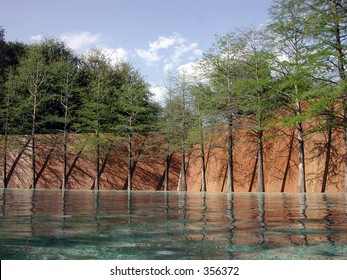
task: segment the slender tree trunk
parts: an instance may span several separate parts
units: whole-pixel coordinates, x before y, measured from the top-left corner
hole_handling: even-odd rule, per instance
[[[291,158],[292,154],[293,147],[295,134],[295,130],[293,129],[289,145],[288,150],[289,150],[287,160],[286,167],[284,172],[284,176],[282,182],[281,188],[281,192],[284,192],[287,179],[290,167]]]
[[[180,191],[181,187],[180,188],[181,184],[182,170],[179,174],[179,176],[177,184],[177,189],[176,187],[177,192]]]
[[[258,176],[258,192],[264,192],[265,190],[264,178],[263,159],[263,142],[262,140],[263,136],[263,132],[262,130],[258,130],[258,137],[257,135],[258,141],[257,158]]]
[[[298,142],[299,140],[298,149],[299,169],[299,192],[306,192],[306,188],[305,169],[305,160],[304,145],[303,134],[302,123],[300,122],[297,124],[298,128]]]
[[[99,137],[99,133],[97,133],[96,153],[95,161],[96,159],[95,166],[95,183],[94,190],[97,191],[99,190],[100,180],[100,148]]]
[[[130,191],[132,190],[132,137],[129,133],[128,138],[128,183],[127,190]]]
[[[205,159],[205,152],[204,137],[202,127],[202,123],[201,125],[201,132],[200,136],[201,144],[201,172],[202,177],[201,190],[202,192],[206,192],[207,191],[206,178]]]
[[[5,128],[4,140],[3,149],[3,187],[4,189],[7,188],[7,149],[8,141],[7,128]]]
[[[63,140],[63,172],[62,185],[62,189],[65,190],[67,185],[67,155],[68,135],[67,131],[68,121],[68,113],[69,109],[68,102],[68,96],[67,98],[68,93],[65,93],[64,100],[64,102],[61,102],[61,103],[64,108],[64,121]],[[67,77],[66,83],[67,85],[69,84],[69,80]]]
[[[322,185],[321,192],[323,193],[326,191],[327,181],[329,171],[330,159],[331,155],[332,139],[332,128],[329,124],[328,131],[328,139],[326,147],[326,154],[325,165],[324,169]]]
[[[8,138],[8,132],[9,114],[10,100],[8,96],[7,95],[6,102],[6,115],[4,123],[4,136],[3,141],[4,139],[3,150],[3,188],[7,188],[7,156]]]
[[[255,177],[257,170],[258,162],[258,158],[257,156],[254,164],[254,167],[252,173],[251,179],[249,187],[248,192],[252,192],[252,190],[254,182]]]
[[[298,170],[299,176],[298,180],[299,190],[300,193],[306,192],[306,188],[305,167],[305,159],[304,146],[303,131],[302,122],[298,120],[297,124],[298,138]],[[296,108],[297,116],[301,116],[301,105],[299,100],[296,100]]]
[[[184,144],[182,144],[181,159],[182,157],[181,170],[182,186],[182,191],[187,191],[186,174],[185,157],[185,148]]]
[[[36,159],[35,142],[35,135],[32,134],[31,144],[32,152],[31,168],[32,174],[32,188],[35,189],[36,187]]]
[[[233,141],[232,128],[233,126],[232,117],[229,118],[228,127],[228,156],[227,175],[227,193],[234,192],[233,175]]]
[[[164,190],[167,191],[168,191],[169,187],[168,188],[169,182],[169,170],[170,160],[170,156],[168,153],[165,160],[165,173],[164,186]]]
[[[68,139],[67,138],[66,125],[65,125],[63,137],[63,172],[62,185],[62,189],[65,190],[67,185],[67,143]]]
[[[37,97],[37,89],[36,92],[34,95],[33,111],[32,120],[31,142],[32,154],[31,162],[32,180],[32,188],[35,189],[36,187],[36,152],[35,147],[36,141],[35,137],[36,131],[36,115]]]

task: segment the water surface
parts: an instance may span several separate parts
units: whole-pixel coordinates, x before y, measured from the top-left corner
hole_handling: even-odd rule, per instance
[[[7,259],[347,259],[347,196],[343,194],[292,194],[208,193],[204,195],[200,193],[104,191],[96,192],[91,191],[29,190],[0,189],[0,259]]]

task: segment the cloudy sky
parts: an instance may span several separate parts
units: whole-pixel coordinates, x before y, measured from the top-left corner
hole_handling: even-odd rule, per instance
[[[152,86],[152,90],[158,94],[168,73],[190,64],[201,57],[212,45],[215,39],[215,35],[223,35],[227,32],[239,28],[264,24],[268,20],[267,10],[271,4],[272,0],[249,0],[245,1],[235,0],[93,0],[0,0],[0,25],[6,29],[6,41],[20,41],[28,43],[32,43],[46,36],[52,36],[63,39],[68,45],[78,53],[82,53],[92,47],[102,48],[114,59],[122,58],[128,60],[138,68]]]

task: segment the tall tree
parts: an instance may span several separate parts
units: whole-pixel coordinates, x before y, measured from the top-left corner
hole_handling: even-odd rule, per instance
[[[28,94],[28,96],[25,102],[28,102],[31,118],[31,129],[30,133],[31,137],[31,161],[32,183],[31,187],[34,189],[36,188],[36,142],[35,144],[36,137],[39,105],[40,107],[47,97],[47,94],[45,86],[45,82],[47,78],[48,64],[47,66],[46,60],[42,52],[42,47],[39,45],[34,45],[29,48],[27,55],[20,60],[20,66],[17,68],[19,77],[24,87]]]
[[[269,28],[272,34],[272,41],[274,42],[277,58],[277,60],[274,65],[273,71],[277,73],[277,78],[282,80],[279,91],[281,96],[291,108],[293,115],[290,123],[294,123],[297,131],[298,149],[298,180],[299,192],[306,192],[305,161],[305,146],[303,122],[305,115],[303,114],[302,103],[307,97],[306,93],[310,85],[310,79],[308,54],[308,47],[310,43],[310,38],[307,31],[307,25],[306,18],[307,8],[303,0],[274,0],[270,12],[271,21]]]
[[[134,152],[133,154],[134,146],[133,144],[134,140],[134,136],[139,133],[148,131],[156,118],[158,108],[156,104],[150,100],[151,94],[149,90],[149,86],[141,75],[139,71],[134,68],[129,62],[123,62],[116,65],[116,74],[118,98],[116,101],[118,104],[118,116],[119,122],[113,125],[113,129],[117,132],[121,133],[126,138],[128,151],[127,160],[128,169],[127,184],[127,189],[129,192],[133,187],[132,179],[133,175]]]
[[[8,151],[9,125],[10,119],[12,114],[11,109],[13,108],[12,104],[14,96],[13,93],[13,79],[9,76],[8,80],[3,89],[4,94],[0,109],[1,115],[3,138],[3,188],[7,188],[8,181],[7,180],[7,157]]]
[[[5,56],[4,58],[5,46],[5,30],[0,25],[0,97],[1,107],[0,105],[1,113],[1,120],[3,131],[3,188],[7,188],[7,181],[6,177],[7,171],[6,166],[7,168],[7,155],[8,129],[9,107],[9,101],[8,97],[4,93],[5,89],[4,84],[4,73],[5,68],[4,64]]]
[[[58,80],[56,85],[59,87],[57,89],[60,94],[60,104],[63,110],[63,115],[59,116],[59,120],[62,124],[63,144],[63,161],[62,180],[62,184],[61,188],[66,190],[67,184],[67,160],[68,138],[69,132],[72,126],[77,108],[78,103],[77,102],[79,98],[75,95],[78,95],[78,83],[77,79],[78,75],[78,70],[77,65],[69,61],[68,61],[62,59],[55,64],[56,70],[55,72]]]
[[[71,130],[73,118],[78,105],[80,104],[78,89],[78,59],[73,52],[73,51],[68,48],[63,41],[49,37],[42,42],[42,52],[47,61],[48,65],[47,80],[46,84],[49,97],[45,103],[45,109],[42,113],[44,117],[41,123],[41,131],[45,133],[63,134],[63,161],[62,184],[62,188],[65,189],[67,182],[67,157],[68,135],[69,130]]]
[[[101,150],[102,137],[103,133],[107,131],[108,127],[108,120],[110,117],[110,107],[106,100],[114,93],[114,87],[111,85],[114,78],[114,72],[110,63],[110,62],[102,51],[97,49],[93,49],[83,58],[83,68],[82,70],[84,74],[85,89],[82,95],[82,103],[78,113],[79,121],[74,125],[77,129],[92,136],[91,138],[94,146],[95,154],[95,181],[93,185],[95,191],[100,189],[100,172]]]
[[[191,84],[187,75],[183,70],[170,77],[170,83],[172,87],[168,90],[172,92],[173,96],[169,103],[165,106],[172,106],[171,111],[174,115],[172,120],[174,124],[173,125],[177,128],[178,138],[180,148],[181,156],[181,162],[180,183],[182,191],[187,191],[187,186],[186,157],[187,143],[188,135],[192,125],[192,113],[191,109],[192,105],[191,98]]]
[[[160,120],[159,128],[159,132],[161,137],[162,146],[164,150],[165,155],[165,159],[164,190],[168,192],[169,186],[169,174],[170,160],[174,152],[177,151],[180,146],[179,126],[177,122],[177,107],[178,103],[174,95],[173,88],[170,84],[167,88],[165,96],[165,102],[162,114]]]
[[[240,42],[236,33],[229,32],[224,36],[218,37],[212,48],[209,51],[204,57],[202,61],[202,67],[206,69],[206,73],[211,85],[212,90],[214,93],[211,97],[211,108],[219,118],[226,120],[227,126],[227,159],[227,192],[233,192],[234,188],[233,161],[233,136],[234,120],[238,117],[239,109],[239,96],[236,94],[234,86],[235,81],[239,78],[239,72],[240,68],[237,66],[243,51],[243,47]]]
[[[346,54],[347,48],[347,1],[343,0],[331,0],[327,1],[319,0],[306,0],[305,2],[309,8],[308,12],[309,28],[310,33],[313,39],[312,50],[315,54],[319,55],[320,65],[320,71],[316,71],[314,78],[325,83],[329,87],[337,82],[339,89],[334,92],[339,93],[335,96],[329,95],[330,99],[329,103],[330,108],[325,109],[333,111],[331,104],[332,98],[336,100],[339,99],[342,106],[342,126],[344,129],[345,153],[344,159],[345,163],[345,179],[344,188],[347,193],[347,104],[347,92],[346,88],[347,78],[347,58]],[[327,128],[330,132],[332,128],[331,123]],[[332,123],[336,126],[337,122]],[[330,152],[327,149],[327,154]]]
[[[193,129],[197,132],[198,143],[200,146],[201,170],[201,192],[207,192],[206,173],[205,147],[205,139],[204,134],[206,127],[208,124],[208,116],[207,118],[209,108],[208,103],[210,99],[210,94],[211,92],[207,85],[200,83],[193,85],[191,93],[193,100],[193,108],[194,114],[195,124]]]
[[[269,53],[265,44],[266,40],[261,30],[251,28],[242,32],[239,39],[244,42],[244,51],[242,55],[242,60],[240,60],[240,80],[236,83],[235,87],[239,92],[241,100],[241,109],[243,116],[250,116],[250,122],[246,124],[254,131],[257,138],[257,156],[258,192],[265,192],[264,173],[264,156],[263,152],[264,132],[268,129],[273,117],[273,109],[277,106],[274,97],[271,93],[270,88],[272,81],[270,64],[273,56]]]

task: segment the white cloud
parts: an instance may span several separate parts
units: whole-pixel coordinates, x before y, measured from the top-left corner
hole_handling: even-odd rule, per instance
[[[204,76],[203,70],[199,64],[199,63],[193,61],[182,65],[178,67],[178,73],[183,75],[187,77],[190,81],[194,82],[198,81],[201,82],[208,81],[203,78]]]
[[[189,76],[193,77],[198,76],[198,67],[197,63],[193,62],[189,62],[189,63],[184,64],[178,67],[178,73],[180,73]]]
[[[192,54],[194,59],[197,57],[201,57],[203,55],[203,51],[201,49],[197,48],[193,50]]]
[[[137,49],[135,50],[138,56],[144,60],[149,64],[154,63],[152,62],[160,61],[161,59],[161,58],[156,51],[152,49],[146,50],[141,49]]]
[[[30,40],[35,41],[41,41],[43,38],[44,37],[40,34],[36,35],[32,35],[30,38]]]
[[[152,85],[154,86],[150,87],[150,90],[154,95],[153,99],[158,102],[161,103],[163,103],[165,100],[165,96],[167,92],[167,89],[165,87],[161,86],[156,86]]]
[[[169,36],[160,36],[157,41],[149,42],[149,45],[150,49],[154,50],[167,49],[172,46],[178,44],[182,44],[186,41],[185,40],[179,33],[174,33],[173,35]]]
[[[112,62],[116,64],[120,61],[123,61],[128,60],[128,53],[125,49],[120,47],[115,49],[109,48],[110,47],[105,47],[100,49],[102,50],[102,51],[111,61]]]
[[[195,59],[200,56],[201,56],[202,52],[197,43],[191,42],[178,33],[173,33],[172,35],[164,36],[159,36],[157,40],[148,43],[148,49],[135,49],[136,54],[146,62],[147,64],[152,65],[156,62],[164,61],[166,63],[163,68],[165,73],[170,67],[170,70],[184,59],[187,54],[189,60]]]
[[[164,65],[163,70],[164,74],[166,74],[173,70],[174,67],[173,63],[168,63]]]
[[[100,41],[101,37],[101,33],[95,34],[93,34],[88,31],[83,31],[85,32],[79,32],[75,33],[73,32],[67,33],[63,33],[60,37],[67,45],[68,46],[74,50],[79,51],[83,51],[90,47],[91,45],[96,44]]]
[[[182,57],[184,54],[192,52],[193,54],[198,53],[202,52],[200,51],[202,50],[198,49],[198,44],[196,43],[191,43],[189,44],[183,44],[176,46],[174,53],[171,57],[171,59],[175,62],[180,62]]]

